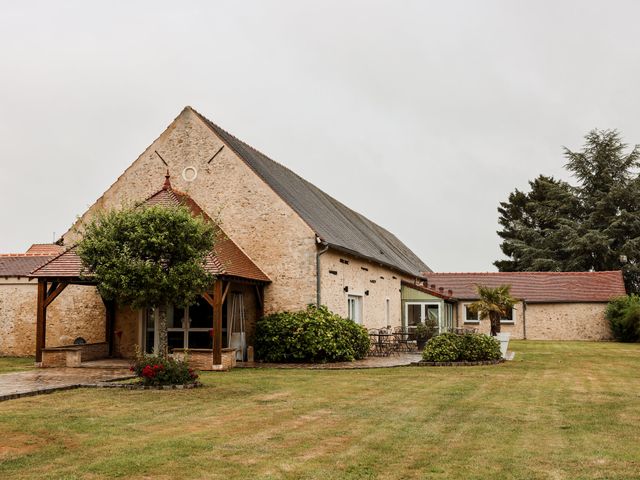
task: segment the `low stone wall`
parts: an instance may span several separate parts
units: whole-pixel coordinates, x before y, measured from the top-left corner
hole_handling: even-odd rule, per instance
[[[101,359],[108,357],[108,343],[104,342],[99,343],[53,347],[43,349],[41,367],[79,367],[83,362]]]
[[[182,360],[185,358],[185,352],[188,357],[189,363],[193,369],[206,371],[219,370],[226,371],[236,366],[236,349],[232,348],[222,348],[222,365],[213,365],[213,353],[211,349],[191,349],[187,350],[181,349],[174,349],[172,355],[175,359]]]

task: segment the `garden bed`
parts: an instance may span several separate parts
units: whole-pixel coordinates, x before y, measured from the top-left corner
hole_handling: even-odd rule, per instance
[[[422,361],[411,363],[410,366],[421,366],[419,367],[428,366],[438,367],[457,366],[479,366],[494,365],[499,364],[505,362],[505,359],[502,358],[497,360],[475,361],[466,361],[444,362],[434,362]]]
[[[141,383],[120,383],[107,382],[91,385],[97,388],[118,388],[134,390],[182,390],[203,387],[202,383],[198,382],[176,385],[145,385]]]

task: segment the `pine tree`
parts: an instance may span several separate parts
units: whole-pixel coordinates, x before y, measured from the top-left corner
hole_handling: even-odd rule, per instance
[[[501,248],[508,259],[494,262],[500,271],[595,271],[623,269],[627,289],[631,292],[640,292],[640,178],[637,170],[640,165],[640,151],[638,145],[629,150],[617,130],[593,130],[586,135],[582,151],[575,152],[565,147],[566,168],[578,182],[575,186],[541,175],[530,183],[530,191],[526,193],[516,190],[498,209],[501,229],[498,233],[503,240]]]

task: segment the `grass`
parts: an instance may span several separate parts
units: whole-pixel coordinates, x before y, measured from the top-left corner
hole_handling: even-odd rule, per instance
[[[385,479],[615,479],[638,478],[640,467],[640,345],[568,342],[512,342],[517,355],[515,361],[491,367],[418,368],[412,367],[371,370],[335,371],[279,370],[237,370],[224,374],[203,374],[206,388],[184,391],[134,391],[82,389],[0,403],[0,478],[96,479],[101,478],[162,479],[180,478]]]
[[[34,357],[0,357],[0,374],[18,371],[28,370],[34,368]]]

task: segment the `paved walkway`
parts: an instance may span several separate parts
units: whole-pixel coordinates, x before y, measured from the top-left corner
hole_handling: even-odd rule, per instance
[[[0,401],[52,392],[58,390],[77,388],[88,385],[94,385],[102,382],[131,377],[131,373],[128,369],[76,368],[37,368],[29,371],[0,374]]]
[[[365,359],[352,362],[342,362],[322,364],[284,363],[267,363],[259,362],[249,363],[245,362],[236,364],[240,368],[264,368],[297,369],[328,370],[355,369],[383,368],[405,366],[421,360],[421,353],[399,353],[401,354],[384,357],[368,357]]]

